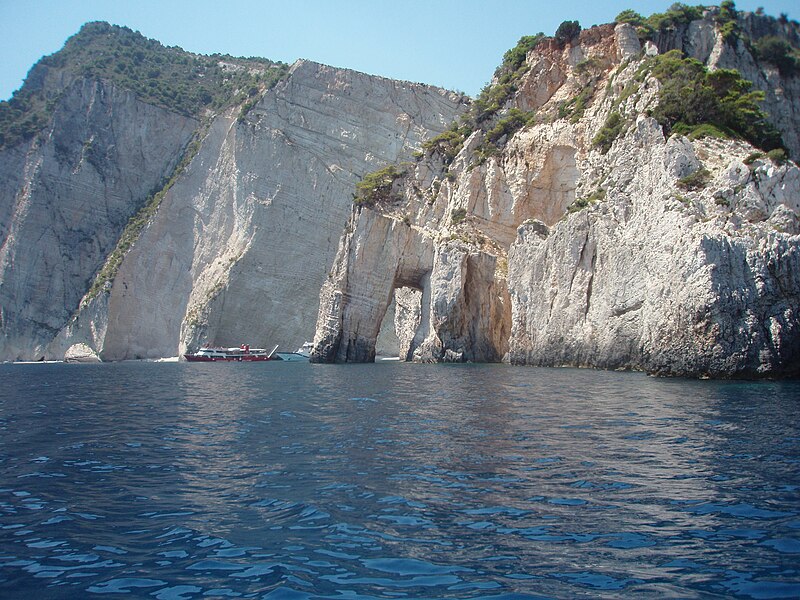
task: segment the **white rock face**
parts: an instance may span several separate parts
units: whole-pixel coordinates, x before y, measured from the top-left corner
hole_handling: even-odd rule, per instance
[[[106,310],[92,314],[94,304],[79,313],[49,348],[55,355],[77,339],[94,345],[104,360],[176,356],[202,344],[272,346],[293,350],[313,336],[319,291],[334,255],[341,231],[349,216],[355,182],[365,173],[409,156],[422,140],[443,130],[462,111],[461,97],[434,87],[405,83],[303,61],[294,64],[288,78],[265,95],[241,120],[237,109],[215,119],[197,155],[161,203],[157,215],[125,257],[106,300]]]
[[[355,211],[341,244],[330,276],[322,288],[314,352],[315,361],[365,362],[374,360],[379,327],[398,289],[401,305],[407,310],[396,319],[402,358],[425,362],[497,361],[507,350],[507,332],[502,325],[510,306],[506,290],[492,281],[497,267],[496,256],[474,252],[470,245],[457,241],[439,243],[425,229],[410,225],[393,215],[365,209]]]
[[[398,357],[402,360],[407,361],[413,358],[412,349],[418,346],[421,340],[415,339],[421,322],[422,292],[408,287],[396,288],[395,295],[395,315],[394,319],[395,333],[398,340]]]
[[[70,362],[93,363],[101,362],[99,357],[95,351],[89,346],[83,343],[78,343],[69,347],[65,353],[64,358],[64,362]]]
[[[131,216],[171,172],[197,124],[194,120],[139,102],[133,94],[100,81],[69,79],[53,83],[63,90],[50,129],[34,141],[0,152],[0,359],[62,359],[69,343],[53,351],[47,348],[73,312]]]
[[[733,156],[724,157],[735,171],[737,163],[749,181],[743,191],[725,201],[731,170],[721,172],[703,193],[683,198],[674,185],[673,173],[694,156],[692,144],[659,143],[660,129],[652,120],[645,119],[620,145],[614,170],[632,174],[623,185],[607,190],[610,200],[568,217],[551,229],[535,223],[522,225],[509,254],[509,284],[513,307],[510,361],[517,364],[585,366],[640,369],[659,374],[723,377],[773,374],[795,370],[800,353],[800,256],[796,228],[783,234],[768,221],[774,212],[799,212],[798,167],[759,165],[753,174]],[[765,209],[751,223],[729,206],[749,197]],[[793,198],[786,204],[770,191],[776,178],[784,183],[780,192],[791,191]],[[621,148],[643,144],[651,149],[650,155],[624,153]],[[713,151],[735,150],[732,144],[721,144]]]
[[[354,211],[321,298],[313,361],[367,361],[373,358],[376,332],[394,290],[406,286],[419,290],[420,317],[405,317],[405,327],[415,328],[406,357],[419,361],[504,360],[517,364],[639,369],[659,374],[720,377],[775,376],[800,373],[800,228],[800,170],[792,162],[780,166],[765,158],[745,161],[754,149],[744,142],[708,138],[692,141],[678,135],[666,140],[659,124],[645,114],[657,103],[659,83],[655,78],[634,79],[642,61],[631,26],[621,25],[584,31],[578,44],[565,48],[546,42],[528,55],[529,69],[508,106],[537,111],[538,123],[522,128],[482,163],[473,153],[485,140],[480,131],[473,134],[450,166],[434,153],[417,162],[395,186],[404,199]],[[691,24],[674,39],[657,39],[662,51],[684,44],[693,55],[718,65],[726,51],[710,20]],[[624,129],[605,154],[593,141],[613,109],[622,114]],[[594,90],[581,115],[566,119],[561,112],[588,85]],[[788,142],[797,132],[794,103],[776,120]],[[708,170],[707,180],[693,187],[682,178]]]

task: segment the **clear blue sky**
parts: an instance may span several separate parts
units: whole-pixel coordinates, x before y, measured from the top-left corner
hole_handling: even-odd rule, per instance
[[[0,99],[9,99],[37,59],[60,49],[68,37],[77,32],[83,23],[96,20],[127,26],[166,45],[176,45],[193,52],[208,54],[216,52],[238,56],[258,56],[289,63],[301,58],[393,78],[437,85],[475,95],[490,79],[504,52],[515,45],[520,36],[542,32],[552,35],[563,20],[578,20],[583,27],[609,22],[624,8],[632,8],[645,15],[666,10],[672,1],[622,0],[560,2],[551,0],[209,0],[0,0]],[[760,6],[776,17],[783,11],[793,19],[800,17],[796,0],[737,0],[738,10],[754,10]]]

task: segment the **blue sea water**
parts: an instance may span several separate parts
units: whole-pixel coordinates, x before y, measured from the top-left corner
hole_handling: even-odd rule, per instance
[[[800,598],[800,382],[716,382],[650,378],[641,374],[483,365],[312,365],[305,363],[208,364],[130,362],[98,365],[0,365],[0,598],[136,597],[175,600],[195,598],[341,599],[364,598]]]

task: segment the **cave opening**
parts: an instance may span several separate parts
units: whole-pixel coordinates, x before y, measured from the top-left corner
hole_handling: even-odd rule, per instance
[[[386,311],[383,318],[376,343],[376,360],[397,359],[404,361],[412,360],[414,350],[424,338],[420,334],[420,325],[422,321],[422,289],[415,286],[401,285],[394,288],[391,301]]]

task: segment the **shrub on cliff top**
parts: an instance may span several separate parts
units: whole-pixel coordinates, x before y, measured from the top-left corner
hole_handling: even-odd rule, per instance
[[[486,85],[481,91],[474,103],[467,121],[472,126],[473,130],[482,122],[490,118],[500,110],[517,89],[516,83],[529,68],[525,63],[528,52],[537,46],[546,36],[541,32],[535,35],[521,37],[515,47],[509,50],[504,54],[502,64],[495,70],[494,77],[495,83]]]
[[[494,75],[499,76],[505,73],[513,73],[523,66],[528,52],[535,47],[545,37],[543,33],[539,33],[531,36],[524,36],[520,38],[515,47],[509,50],[504,54],[502,63]]]
[[[679,131],[686,126],[693,127],[706,123],[713,125],[719,130],[743,138],[755,146],[768,151],[783,146],[779,132],[767,119],[767,114],[761,110],[758,104],[765,98],[762,91],[751,91],[752,83],[742,78],[738,71],[729,69],[710,71],[696,59],[684,59],[678,49],[653,58],[650,64],[651,72],[661,83],[658,106],[653,110],[653,115],[669,135],[677,126]]]
[[[657,31],[665,31],[677,25],[687,24],[695,20],[701,19],[703,15],[704,6],[700,5],[695,6],[691,6],[681,3],[673,3],[665,13],[656,13],[647,18],[647,24]]]
[[[631,9],[625,9],[619,13],[615,19],[615,23],[627,23],[633,25],[634,27],[643,25],[645,21],[642,15],[635,11]]]
[[[719,14],[721,19],[728,20],[737,18],[737,11],[735,7],[735,2],[731,0],[723,0],[719,6],[720,10]]]
[[[356,183],[356,193],[353,197],[355,204],[371,207],[378,202],[391,200],[391,191],[394,181],[403,175],[405,171],[399,170],[394,164],[383,168],[365,175],[360,182]]]
[[[796,56],[796,52],[787,41],[776,36],[765,36],[755,43],[756,56],[761,60],[775,65],[783,76],[790,76],[799,71],[800,71],[800,56]]]
[[[271,88],[286,72],[289,66],[264,59],[247,59],[217,54],[210,56],[195,55],[176,47],[167,47],[126,27],[118,27],[102,22],[92,22],[83,26],[79,33],[69,39],[63,49],[55,55],[41,59],[49,67],[54,63],[80,75],[106,79],[134,92],[141,100],[190,116],[196,116],[206,107],[217,108],[242,101],[257,94],[260,84]]]
[[[663,32],[682,24],[687,24],[702,17],[704,7],[700,5],[696,6],[690,6],[680,3],[673,3],[665,13],[654,13],[645,19],[630,9],[623,11],[617,16],[617,22],[628,22],[636,27],[639,38],[644,41],[652,38],[656,32]]]
[[[731,0],[724,0],[719,7],[719,12],[715,15],[715,20],[719,27],[720,33],[727,43],[733,44],[739,35],[738,13],[735,7],[735,3]]]
[[[513,109],[499,122],[495,122],[498,114],[517,90],[517,82],[528,71],[528,66],[525,62],[528,53],[547,37],[541,32],[535,35],[521,37],[516,46],[504,54],[502,64],[494,71],[494,84],[487,84],[473,103],[468,113],[452,124],[446,131],[423,144],[423,149],[427,151],[435,151],[441,154],[446,165],[450,163],[461,149],[466,138],[475,130],[494,131],[495,141],[504,135],[512,133],[518,129],[516,114]],[[496,128],[508,129],[512,124],[508,120],[514,121],[513,131],[501,131]],[[489,145],[494,145],[490,140]]]

